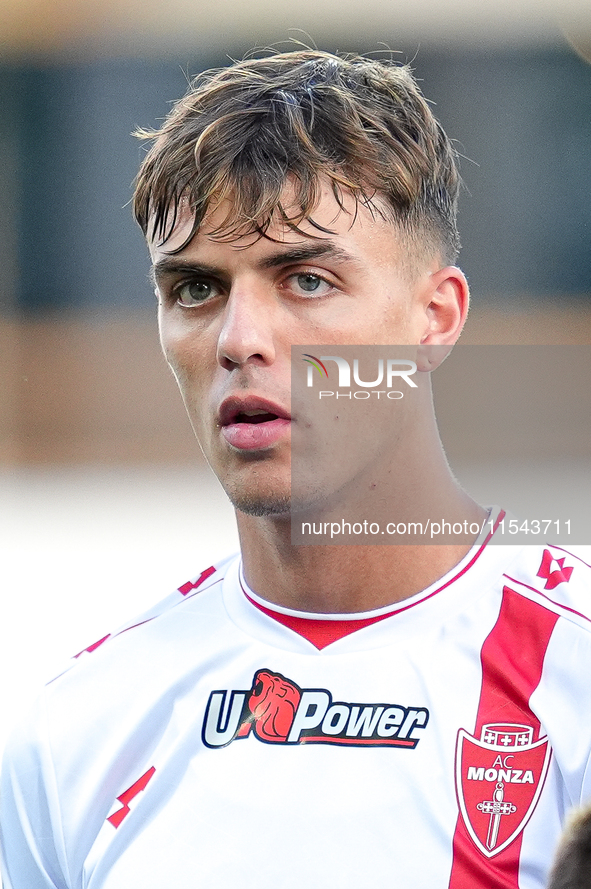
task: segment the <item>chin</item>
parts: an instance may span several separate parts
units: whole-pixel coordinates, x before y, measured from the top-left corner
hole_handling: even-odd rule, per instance
[[[225,490],[234,508],[247,515],[259,517],[265,517],[280,516],[285,517],[289,516],[291,508],[291,498],[289,494],[264,494],[260,491],[248,492],[239,492]]]

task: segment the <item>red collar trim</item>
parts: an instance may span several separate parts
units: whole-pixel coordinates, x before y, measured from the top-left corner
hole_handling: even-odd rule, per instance
[[[355,619],[332,620],[310,617],[305,617],[279,612],[269,607],[264,606],[252,598],[241,583],[244,594],[250,603],[265,614],[305,638],[317,648],[321,650],[336,641],[356,631],[414,607],[429,599],[449,586],[465,574],[477,560],[495,532],[500,522],[505,517],[505,512],[501,510],[492,529],[469,562],[455,575],[424,598],[386,613],[371,617]]]
[[[320,650],[332,643],[358,630],[391,616],[392,612],[368,618],[341,620],[332,620],[303,617],[278,612],[262,605],[254,600],[244,591],[246,597],[251,604],[267,615],[305,638]]]

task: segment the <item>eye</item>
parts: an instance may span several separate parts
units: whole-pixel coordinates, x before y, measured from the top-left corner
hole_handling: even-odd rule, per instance
[[[174,293],[177,304],[186,307],[192,307],[200,304],[218,295],[221,291],[220,287],[214,282],[206,279],[193,279],[193,280],[182,282],[175,288]]]
[[[330,283],[317,274],[309,272],[301,272],[290,276],[289,280],[292,289],[297,293],[310,296],[322,296],[329,292],[331,288]]]

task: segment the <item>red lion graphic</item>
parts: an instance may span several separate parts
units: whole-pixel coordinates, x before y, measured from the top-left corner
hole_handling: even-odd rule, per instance
[[[253,723],[254,732],[260,740],[271,742],[285,742],[294,719],[295,714],[301,698],[301,690],[293,683],[281,675],[272,673],[267,670],[259,670],[254,677],[252,690],[248,700],[248,707],[254,718]]]

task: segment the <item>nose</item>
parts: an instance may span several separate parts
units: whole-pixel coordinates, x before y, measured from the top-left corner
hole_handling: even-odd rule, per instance
[[[253,283],[242,283],[232,288],[225,309],[217,345],[217,356],[219,364],[226,369],[231,370],[251,362],[271,364],[275,359],[273,300]]]

